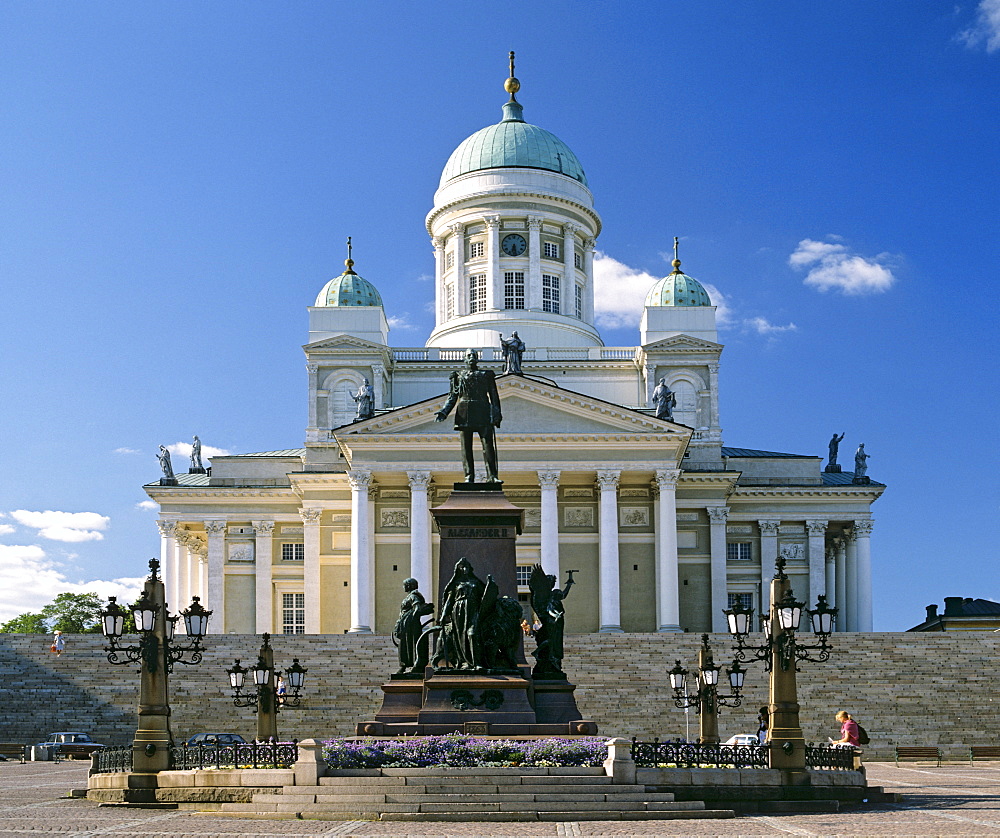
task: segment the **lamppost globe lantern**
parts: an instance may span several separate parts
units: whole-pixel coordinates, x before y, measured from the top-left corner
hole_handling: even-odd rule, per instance
[[[820,637],[825,637],[832,634],[838,609],[829,607],[826,596],[820,595],[817,602],[816,608],[810,612],[813,633]]]
[[[270,680],[272,673],[272,669],[268,667],[264,660],[260,657],[257,664],[252,668],[254,683],[257,687],[266,686]]]
[[[701,678],[704,685],[712,687],[716,686],[718,682],[720,667],[716,666],[710,659],[701,669]]]
[[[797,601],[789,590],[777,605],[779,623],[782,629],[786,631],[797,631],[799,627],[804,603]]]
[[[688,673],[681,665],[680,661],[677,660],[674,668],[669,671],[670,680],[672,689],[676,692],[683,692],[685,687],[685,679]]]
[[[729,633],[738,637],[744,637],[749,634],[752,623],[753,608],[746,608],[742,603],[736,602],[732,609],[724,610],[726,616]]]
[[[201,638],[205,636],[207,632],[208,621],[213,611],[206,610],[200,603],[200,597],[194,596],[190,607],[181,612],[185,622],[185,628],[188,635],[197,638]]]
[[[159,612],[159,605],[150,599],[148,593],[144,590],[139,599],[132,607],[132,611],[137,631],[143,632],[150,632],[154,630],[156,614]]]
[[[293,658],[293,664],[286,670],[286,676],[290,687],[296,691],[301,689],[304,684],[304,679],[307,669],[300,666],[298,658]]]
[[[107,637],[112,638],[117,638],[121,637],[124,631],[124,621],[127,614],[127,611],[117,604],[116,597],[110,596],[107,608],[99,612],[101,620],[103,634]]]
[[[737,693],[742,689],[745,676],[745,669],[743,669],[738,661],[734,661],[733,665],[728,671],[728,676],[732,690]]]
[[[165,622],[165,634],[167,641],[173,641],[176,630],[176,625],[180,617],[167,614]]]
[[[236,691],[241,691],[244,685],[246,674],[248,670],[240,665],[240,659],[235,659],[234,666],[226,670],[230,680],[231,688]]]

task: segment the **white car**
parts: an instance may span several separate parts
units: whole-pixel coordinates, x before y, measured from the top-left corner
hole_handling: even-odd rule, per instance
[[[738,734],[729,738],[724,744],[729,745],[737,745],[741,746],[754,745],[760,744],[756,734]]]

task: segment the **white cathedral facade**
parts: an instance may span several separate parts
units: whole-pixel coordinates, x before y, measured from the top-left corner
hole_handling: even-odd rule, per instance
[[[525,528],[517,543],[518,579],[525,586],[533,563],[564,580],[566,568],[578,571],[567,610],[568,632],[726,631],[723,610],[737,602],[766,610],[769,582],[780,554],[797,596],[812,605],[821,594],[839,609],[838,630],[871,631],[871,506],[886,486],[854,483],[852,474],[823,471],[821,458],[725,446],[718,407],[720,355],[713,304],[697,280],[675,269],[649,289],[636,346],[606,347],[594,323],[593,253],[602,225],[579,160],[557,136],[525,121],[512,76],[502,120],[467,137],[447,160],[426,224],[435,252],[435,327],[423,347],[392,347],[381,296],[352,266],[327,283],[308,312],[308,420],[303,447],[212,458],[209,474],[180,474],[175,485],[149,484],[143,488],[160,507],[161,563],[171,606],[198,594],[214,614],[211,630],[222,633],[388,633],[395,623],[406,577],[415,576],[429,600],[435,591],[438,540],[429,512],[463,479],[458,433],[434,419],[467,347],[479,350],[485,367],[495,370],[504,419],[496,434],[504,493],[525,511]],[[515,331],[526,344],[522,375],[502,375],[500,340]],[[658,419],[648,405],[660,378],[676,393],[673,421]],[[357,421],[354,395],[367,378],[374,392],[374,417]]]

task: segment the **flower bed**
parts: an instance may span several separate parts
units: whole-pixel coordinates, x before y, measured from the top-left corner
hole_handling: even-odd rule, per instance
[[[329,740],[324,742],[324,756],[331,769],[386,768],[415,768],[437,766],[466,767],[503,767],[514,766],[537,767],[597,767],[602,765],[608,754],[607,739],[595,738],[516,740],[488,739],[458,734],[438,736],[410,737],[397,739]]]

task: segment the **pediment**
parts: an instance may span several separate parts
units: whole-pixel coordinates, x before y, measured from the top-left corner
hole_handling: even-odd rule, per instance
[[[331,351],[347,351],[356,352],[360,350],[367,352],[376,352],[380,354],[386,354],[388,350],[386,346],[349,335],[343,334],[326,338],[303,346],[304,351],[308,353]]]
[[[690,434],[689,428],[563,388],[515,375],[505,375],[496,380],[504,419],[497,433],[507,435],[596,435],[675,434],[683,436]],[[399,435],[452,433],[453,428],[452,416],[443,422],[436,422],[435,414],[445,402],[447,394],[437,396],[336,430],[335,436],[346,439],[360,435]]]
[[[717,352],[722,350],[723,345],[687,335],[679,334],[643,346],[643,350],[647,353],[661,351],[708,351]]]

